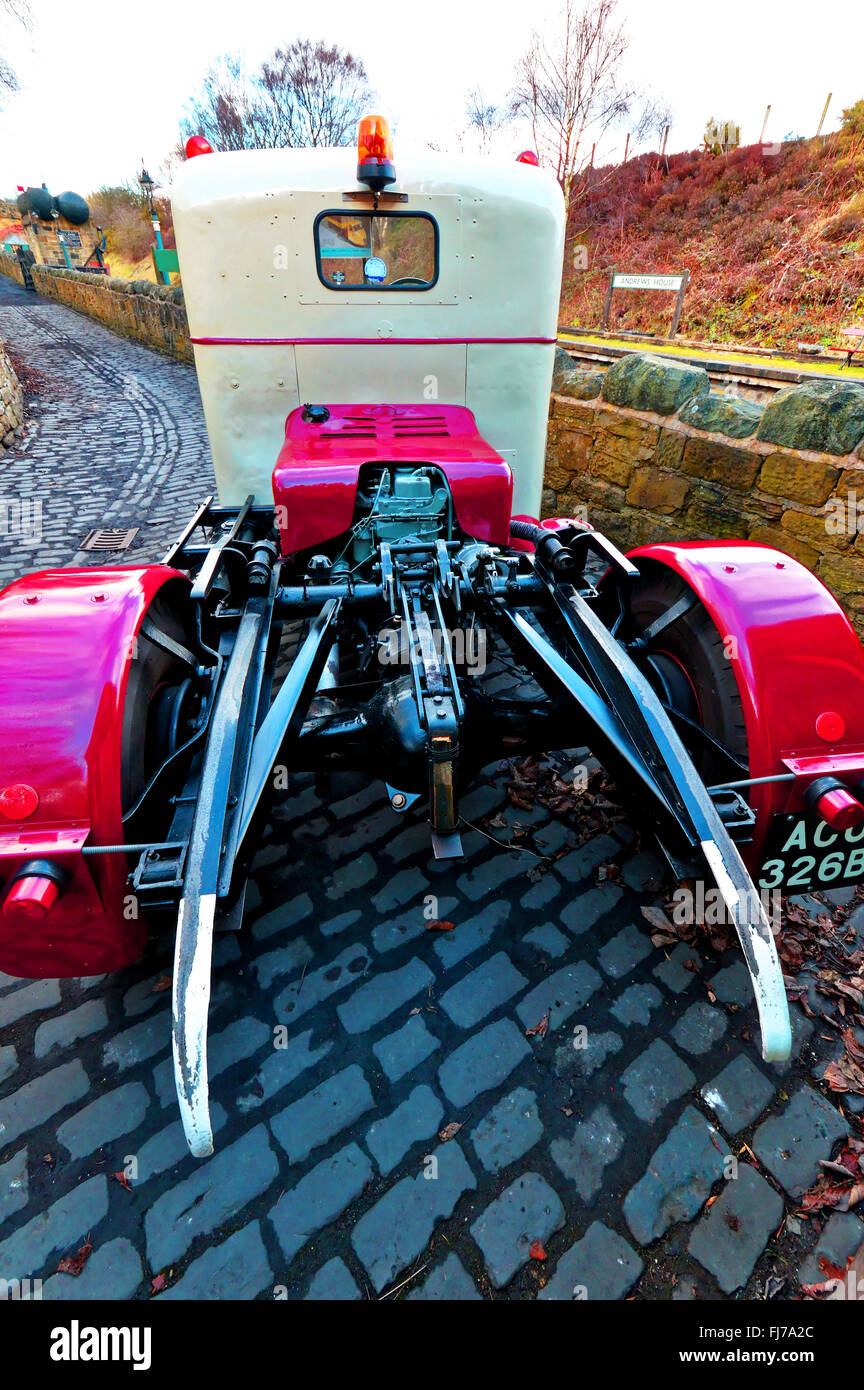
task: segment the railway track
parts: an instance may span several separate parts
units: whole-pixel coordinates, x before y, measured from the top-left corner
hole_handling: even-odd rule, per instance
[[[766,351],[721,350],[715,345],[657,339],[647,335],[609,335],[572,326],[561,326],[559,330],[558,342],[579,365],[605,370],[617,359],[635,351],[647,351],[704,367],[714,385],[733,388],[742,397],[764,403],[785,386],[816,379],[864,381],[864,365],[844,366],[843,354],[820,353],[808,356]]]

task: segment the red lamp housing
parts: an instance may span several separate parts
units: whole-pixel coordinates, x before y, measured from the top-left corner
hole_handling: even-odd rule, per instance
[[[864,806],[850,793],[844,789],[836,788],[823,794],[816,802],[816,810],[832,829],[845,830],[859,824],[864,818]]]
[[[212,147],[205,137],[198,135],[193,135],[186,141],[185,148],[185,154],[188,159],[199,155],[208,154],[213,152]]]
[[[536,152],[529,150],[523,150],[517,157],[517,162],[538,167],[540,162]]]
[[[393,160],[392,140],[387,120],[379,115],[371,114],[362,118],[359,124],[357,179],[378,193],[397,178]]]
[[[31,860],[24,864],[13,878],[2,908],[3,915],[32,921],[44,918],[68,886],[71,876],[68,870],[51,860]]]
[[[837,779],[830,776],[824,776],[816,779],[805,791],[803,797],[804,804],[807,809],[814,812],[834,830],[845,830],[861,823],[864,818],[864,804]]]

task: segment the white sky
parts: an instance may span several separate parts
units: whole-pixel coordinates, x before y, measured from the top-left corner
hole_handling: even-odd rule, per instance
[[[35,22],[30,36],[1,27],[2,47],[18,68],[23,90],[0,106],[0,195],[13,195],[17,184],[46,184],[55,194],[68,188],[81,193],[133,178],[143,157],[154,175],[176,139],[178,117],[213,58],[239,48],[253,63],[278,44],[303,36],[337,42],[365,61],[381,109],[396,127],[395,151],[432,140],[446,147],[463,121],[465,92],[479,86],[487,100],[501,100],[509,86],[515,60],[526,47],[532,27],[556,10],[555,0],[513,4],[510,0],[427,0],[411,8],[402,0],[328,0],[318,11],[284,0],[197,0],[88,6],[75,0],[31,0]],[[773,103],[766,139],[815,132],[826,96],[834,92],[825,130],[837,128],[841,109],[864,95],[864,0],[650,0],[619,0],[619,12],[631,35],[629,75],[666,100],[674,115],[668,150],[697,148],[708,116],[738,120],[744,143],[758,141],[766,103]],[[623,153],[624,130],[607,153]]]

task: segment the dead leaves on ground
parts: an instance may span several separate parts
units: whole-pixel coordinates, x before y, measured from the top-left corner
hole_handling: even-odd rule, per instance
[[[706,936],[713,951],[721,953],[731,946],[735,938],[734,928],[727,921],[717,920],[721,913],[720,907],[709,903],[700,920],[695,914],[688,912],[686,921],[677,919],[678,904],[669,902],[664,909],[656,905],[642,906],[640,911],[652,928],[651,939],[656,948],[665,949],[682,943],[694,946],[704,943]],[[699,970],[698,962],[688,962],[688,968]],[[691,892],[692,899],[696,902],[696,894]]]
[[[857,1094],[864,1094],[864,1049],[851,1029],[847,1028],[841,1031],[841,1036],[845,1049],[845,1055],[838,1060],[831,1061],[826,1068],[823,1077],[832,1091],[840,1093],[851,1092]]]
[[[531,811],[538,803],[575,827],[579,834],[579,842],[605,831],[625,818],[623,810],[614,800],[614,785],[602,769],[594,768],[582,779],[573,775],[582,768],[575,766],[567,776],[553,760],[530,755],[504,764],[511,774],[506,786],[509,803],[522,811]]]
[[[849,916],[864,900],[864,887],[859,887],[848,903],[836,907],[824,902],[820,893],[810,893],[823,909],[813,919],[801,903],[784,902],[780,930],[776,939],[790,999],[799,1003],[808,1017],[817,1017],[838,1031],[843,1050],[841,1055],[827,1063],[822,1079],[835,1095],[864,1095],[864,1047],[856,1035],[855,1028],[864,1029],[864,949],[858,947],[855,929],[849,925]],[[816,993],[826,1001],[822,1010],[809,998],[806,978],[799,981],[794,978],[806,969]]]
[[[840,1267],[823,1256],[817,1261],[821,1272],[826,1276],[824,1281],[801,1285],[802,1293],[812,1299],[828,1301],[864,1301],[864,1245],[862,1245],[854,1256],[848,1258],[845,1267]]]
[[[548,1009],[538,1023],[526,1029],[525,1034],[526,1037],[537,1036],[542,1039],[546,1036],[548,1030],[550,1018],[550,1012]]]
[[[822,1161],[823,1172],[815,1184],[801,1199],[800,1208],[805,1215],[827,1209],[845,1212],[852,1210],[864,1200],[864,1140],[849,1138],[835,1159]]]
[[[93,1250],[92,1244],[88,1239],[74,1255],[68,1256],[62,1259],[58,1266],[57,1272],[77,1277],[81,1274]]]
[[[445,1143],[454,1138],[460,1131],[463,1126],[462,1123],[453,1121],[447,1124],[439,1133],[438,1137],[441,1142]]]

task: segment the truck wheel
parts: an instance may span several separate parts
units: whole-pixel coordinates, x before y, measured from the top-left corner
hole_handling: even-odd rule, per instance
[[[636,658],[665,704],[702,728],[745,768],[749,766],[744,712],[733,667],[725,651],[723,638],[706,609],[679,575],[657,565],[646,565],[641,577],[633,582],[629,592],[630,637],[636,637],[687,595],[695,599],[692,607],[656,637]],[[704,781],[728,779],[730,767],[708,747],[694,744],[690,753]]]
[[[194,713],[194,674],[186,664],[139,631],[129,672],[123,718],[121,777],[121,801],[124,814],[131,809],[158,768],[176,750],[187,734],[189,717]],[[186,591],[169,583],[158,592],[147,610],[146,623],[189,650],[195,650],[195,640],[190,636],[191,628],[179,604]]]

